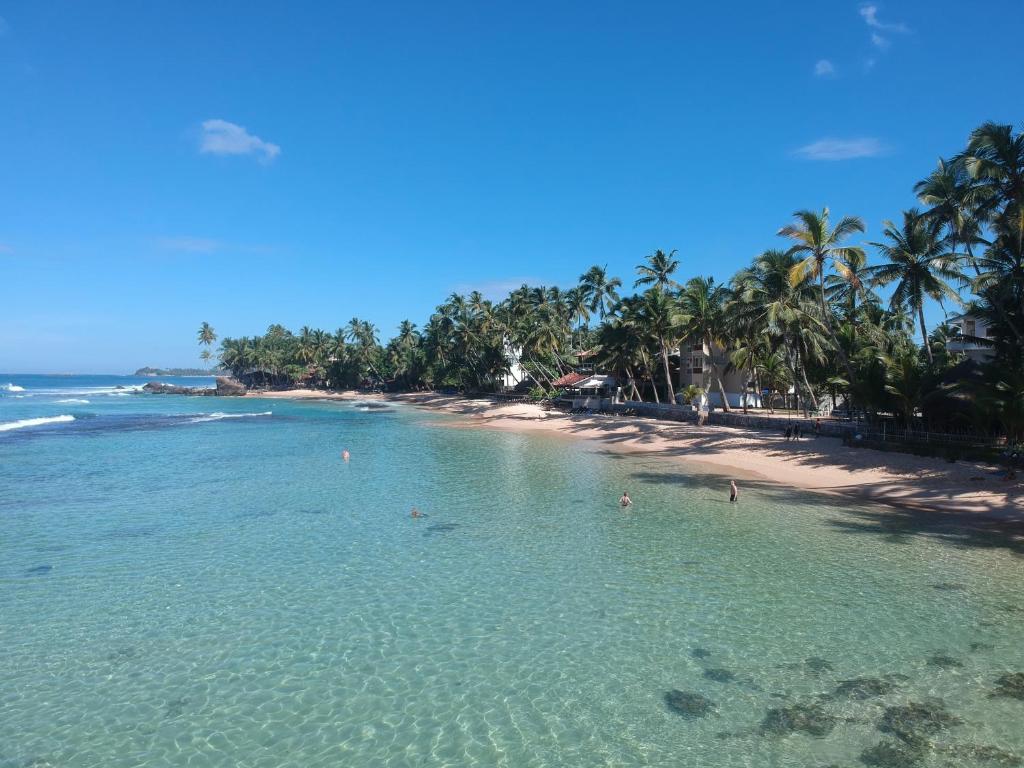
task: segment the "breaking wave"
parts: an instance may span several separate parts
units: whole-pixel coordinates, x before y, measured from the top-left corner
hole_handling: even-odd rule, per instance
[[[65,399],[55,400],[56,403],[65,404],[90,404],[90,401],[86,399],[69,398]]]
[[[272,411],[256,413],[243,413],[231,414],[220,412],[205,414],[189,420],[190,423],[198,423],[214,421],[231,418],[240,418],[264,416],[272,416]]]
[[[15,392],[24,392],[25,388],[12,383],[8,383],[4,385],[0,385],[0,391]]]
[[[10,431],[24,428],[40,426],[51,424],[75,421],[75,417],[71,415],[61,415],[53,417],[45,417],[29,419],[25,419],[11,422],[0,423],[0,432]]]

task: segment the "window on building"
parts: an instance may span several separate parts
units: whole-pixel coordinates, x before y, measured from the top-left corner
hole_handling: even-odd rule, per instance
[[[964,320],[964,334],[970,336],[976,336],[976,322],[973,320]]]
[[[996,335],[996,329],[992,326],[987,326],[986,329],[986,336],[988,337],[992,337]]]
[[[693,356],[691,359],[691,373],[703,373],[703,364],[704,360],[703,356]]]

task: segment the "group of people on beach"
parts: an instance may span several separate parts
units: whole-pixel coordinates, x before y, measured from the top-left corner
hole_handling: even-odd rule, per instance
[[[787,426],[785,430],[785,441],[795,440],[799,441],[802,435],[802,427],[799,421],[795,423]],[[814,436],[817,437],[821,434],[821,419],[819,418],[815,420],[814,429]]]

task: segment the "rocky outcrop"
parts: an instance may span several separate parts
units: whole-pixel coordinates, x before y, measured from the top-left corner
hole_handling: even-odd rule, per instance
[[[149,382],[142,387],[142,391],[153,394],[166,394],[179,395],[202,396],[210,396],[215,394],[215,390],[211,388],[195,388],[158,382]]]
[[[247,389],[245,385],[235,379],[227,377],[216,377],[216,387],[215,394],[218,396],[241,396],[246,394]]]

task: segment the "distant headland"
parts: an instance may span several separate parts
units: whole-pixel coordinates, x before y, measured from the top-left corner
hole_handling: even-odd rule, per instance
[[[135,371],[133,375],[138,376],[203,376],[207,377],[217,375],[223,371],[219,368],[213,369],[185,368],[164,368],[144,367]]]

